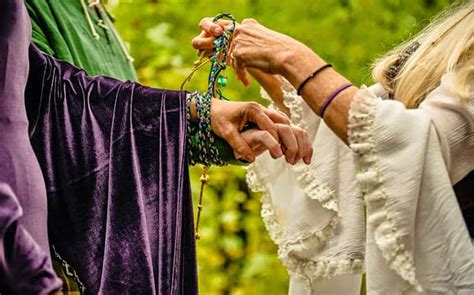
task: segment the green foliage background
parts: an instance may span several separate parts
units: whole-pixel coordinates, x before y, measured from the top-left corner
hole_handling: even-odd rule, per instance
[[[178,89],[196,57],[196,51],[191,48],[191,39],[199,33],[198,22],[202,17],[215,15],[221,12],[230,12],[240,20],[250,17],[256,19],[268,27],[287,34],[305,43],[358,85],[370,82],[370,64],[385,52],[426,25],[431,17],[454,1],[446,0],[294,0],[290,1],[260,0],[217,0],[213,1],[193,0],[110,0],[109,4],[116,19],[116,26],[129,46],[141,83],[163,88]],[[243,167],[211,168],[211,182],[205,193],[202,227],[202,240],[198,242],[199,278],[201,294],[287,294],[288,275],[277,258],[276,248],[267,234],[259,214],[260,207],[259,196],[251,193],[246,187]],[[255,100],[261,102],[258,84],[245,89],[236,80],[232,72],[228,70],[229,84],[225,91],[226,96],[234,100]],[[203,69],[186,88],[192,90],[206,88],[208,69]],[[191,169],[194,197],[199,191],[200,168],[196,167]]]

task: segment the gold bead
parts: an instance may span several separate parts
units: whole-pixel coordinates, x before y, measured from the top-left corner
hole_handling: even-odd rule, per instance
[[[207,174],[202,174],[200,178],[200,181],[205,184],[208,183],[209,179],[209,175]]]

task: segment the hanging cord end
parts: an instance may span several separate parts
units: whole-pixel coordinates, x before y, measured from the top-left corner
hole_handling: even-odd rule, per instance
[[[216,147],[210,122],[210,110],[212,98],[217,96],[222,99],[227,99],[222,95],[221,88],[227,86],[227,77],[221,76],[221,72],[226,69],[226,61],[228,48],[235,28],[235,19],[231,14],[224,13],[214,17],[214,23],[222,18],[229,18],[234,25],[216,39],[214,43],[214,54],[211,58],[207,58],[204,51],[198,51],[198,60],[194,63],[191,71],[180,86],[182,91],[186,83],[190,81],[194,73],[211,61],[211,68],[208,81],[208,88],[205,93],[195,92],[187,96],[188,144],[189,160],[190,164],[201,163],[205,164],[201,177],[200,176],[201,185],[199,197],[199,203],[197,207],[196,220],[195,237],[196,241],[201,239],[199,228],[203,206],[203,193],[205,186],[209,181],[208,169],[210,165],[224,166],[226,163],[222,160]],[[196,145],[191,138],[193,135],[193,128],[190,123],[190,111],[189,106],[194,99],[199,120]]]

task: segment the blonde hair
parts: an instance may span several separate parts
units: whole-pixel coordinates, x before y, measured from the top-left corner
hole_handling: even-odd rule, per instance
[[[398,100],[402,102],[409,108],[416,108],[425,98],[431,92],[439,85],[444,74],[452,72],[455,76],[455,84],[453,88],[460,99],[467,100],[473,87],[474,69],[474,0],[471,0],[464,4],[447,10],[439,15],[432,23],[412,39],[398,46],[383,57],[376,61],[372,74],[374,81],[378,82]],[[400,58],[407,53],[416,41],[420,44],[419,48],[402,64],[395,77],[390,78],[390,71],[396,63],[400,63]]]

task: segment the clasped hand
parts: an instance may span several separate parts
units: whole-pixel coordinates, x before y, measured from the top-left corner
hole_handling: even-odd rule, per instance
[[[306,132],[299,128],[292,126],[288,117],[283,113],[269,110],[254,102],[233,102],[221,101],[216,99],[212,103],[211,119],[213,131],[228,142],[233,149],[236,157],[253,162],[256,156],[268,149],[273,158],[278,158],[284,155],[287,163],[294,164],[302,159],[308,165],[311,161],[313,150],[312,145]],[[255,21],[249,20],[238,26],[234,34],[237,40],[232,40],[231,57],[228,61],[236,71],[238,78],[245,85],[249,84],[245,65],[241,61],[241,56],[246,56],[257,50],[245,50],[247,39],[254,42],[246,37],[240,31],[248,29],[249,33],[255,30],[267,30],[263,26],[259,26]],[[258,48],[268,48],[267,51],[258,50],[258,56],[254,59],[258,64],[252,65],[248,68],[265,68],[267,72],[278,74],[277,65],[283,64],[281,60],[275,60],[285,58],[285,51],[282,47],[275,50],[278,54],[271,54],[273,49],[271,44],[285,44],[285,42],[275,42],[275,38],[285,39],[289,37],[270,31],[268,32],[258,32],[258,35],[273,34],[271,42],[267,44],[259,44]],[[214,24],[211,18],[206,18],[201,21],[200,25],[202,33],[193,40],[193,46],[201,51],[207,51],[212,54],[214,39],[220,35],[229,23],[225,20]],[[254,123],[257,128],[242,130],[248,122]],[[244,23],[248,23],[249,28],[245,28]],[[239,58],[234,58],[235,54],[239,54]],[[266,39],[259,38],[262,43]],[[239,48],[234,47],[239,42]],[[252,60],[251,57],[245,60]]]
[[[305,131],[297,127],[291,126],[291,122],[285,114],[275,111],[267,109],[260,105],[254,102],[233,102],[217,99],[213,99],[211,105],[211,126],[215,134],[227,141],[232,148],[237,159],[245,160],[252,163],[258,155],[268,150],[273,158],[278,158],[284,156],[287,162],[291,164],[295,164],[302,159],[306,164],[310,163],[313,151],[308,135]],[[194,105],[191,105],[191,120],[196,121],[196,113]],[[256,127],[249,129],[244,129],[250,123]]]

